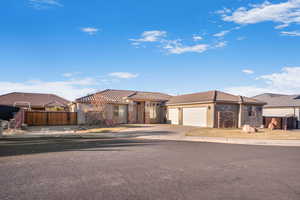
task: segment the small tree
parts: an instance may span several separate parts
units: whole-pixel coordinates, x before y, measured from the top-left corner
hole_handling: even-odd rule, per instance
[[[86,120],[88,124],[93,125],[102,125],[111,126],[115,125],[114,121],[105,119],[106,118],[105,113],[105,109],[107,105],[110,101],[104,96],[100,93],[96,93],[96,94],[89,95],[81,99],[81,103],[83,103],[88,104],[92,106],[92,110],[86,113]]]
[[[89,104],[93,106],[92,111],[90,111],[87,113],[86,114],[86,118],[87,122],[91,125],[113,125],[113,123],[108,120],[105,119],[105,108],[109,101],[108,102],[107,98],[102,95],[98,93],[95,94],[91,95],[90,95],[86,97],[84,101]]]

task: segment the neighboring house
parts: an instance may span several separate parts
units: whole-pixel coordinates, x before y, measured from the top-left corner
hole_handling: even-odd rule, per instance
[[[269,93],[266,93],[252,97],[256,99],[267,103],[263,108],[263,116],[266,117],[296,117],[298,122],[298,128],[300,128],[300,122],[299,124],[300,116],[300,95],[286,95]]]
[[[108,89],[103,91],[80,98],[76,99],[75,103],[71,106],[72,111],[76,111],[78,114],[78,124],[85,124],[92,123],[92,120],[95,120],[95,117],[90,117],[96,115],[99,120],[112,120],[115,123],[139,123],[141,124],[164,123],[165,119],[165,115],[163,107],[164,103],[172,97],[166,94],[155,92],[132,91],[130,90],[116,90]],[[99,116],[99,106],[92,101],[96,98],[102,100],[106,103],[102,106],[101,110],[103,114],[103,119]]]
[[[217,128],[234,128],[241,127],[246,124],[257,127],[261,127],[263,122],[262,113],[262,108],[264,103],[256,99],[233,95],[218,91],[208,91],[199,93],[189,94],[172,97],[166,104],[168,113],[168,122],[172,124]]]
[[[70,103],[69,101],[56,95],[52,94],[31,93],[27,93],[13,92],[14,93],[3,94],[5,95],[0,95],[0,105],[7,106],[11,106],[30,110],[47,111],[66,111],[68,110],[68,106]]]
[[[245,124],[249,124],[256,127],[260,127],[263,121],[262,116],[262,108],[264,103],[257,100],[245,97],[237,96],[218,91],[211,91],[199,93],[176,96],[171,96],[166,94],[153,92],[147,92],[124,90],[112,90],[108,89],[100,92],[77,99],[72,107],[72,111],[77,111],[78,115],[78,124],[87,124],[91,119],[89,116],[93,114],[99,115],[96,104],[92,103],[94,98],[97,96],[105,100],[103,112],[103,119],[98,120],[112,120],[116,123],[144,123],[148,124],[155,123],[165,123],[205,127],[241,127]]]

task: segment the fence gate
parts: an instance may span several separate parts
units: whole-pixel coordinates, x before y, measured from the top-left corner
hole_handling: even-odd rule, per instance
[[[65,125],[77,125],[77,113],[75,112],[53,112],[35,111],[26,111],[25,116],[25,123],[29,126],[46,126]]]

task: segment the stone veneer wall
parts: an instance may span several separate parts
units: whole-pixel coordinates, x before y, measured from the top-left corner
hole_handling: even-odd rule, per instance
[[[242,117],[241,124],[242,126],[246,124],[247,124],[254,127],[261,127],[259,126],[263,125],[263,121],[262,106],[259,105],[242,105]],[[251,106],[252,106],[252,110],[254,113],[254,115],[253,116],[249,116],[248,110],[249,109],[247,108]]]
[[[231,119],[222,118],[220,122],[219,122],[218,113],[219,112],[229,112],[233,113],[234,117],[233,116],[234,123],[236,126],[237,128],[238,124],[238,120],[239,106],[238,104],[216,104],[215,107],[215,114],[214,127],[217,128],[218,128],[219,123],[223,124],[225,120],[229,120]],[[225,116],[227,115],[222,115]],[[229,114],[228,116],[230,116]]]

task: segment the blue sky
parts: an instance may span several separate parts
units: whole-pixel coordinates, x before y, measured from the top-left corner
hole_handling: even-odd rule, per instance
[[[251,1],[247,0],[213,0],[209,1],[189,0],[185,1],[173,0],[154,0],[150,1],[128,0],[103,1],[99,0],[80,1],[68,0],[10,0],[1,2],[0,61],[1,74],[0,83],[0,94],[14,91],[55,93],[71,100],[82,95],[107,88],[155,91],[176,94],[205,91],[215,89],[250,96],[264,92],[291,93],[300,93],[300,0]]]

